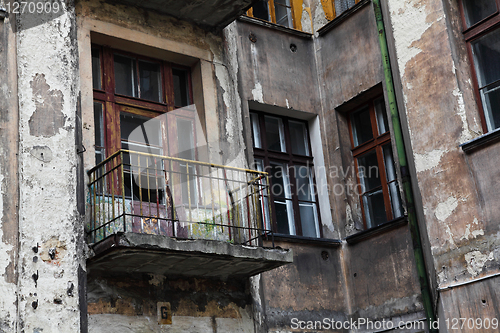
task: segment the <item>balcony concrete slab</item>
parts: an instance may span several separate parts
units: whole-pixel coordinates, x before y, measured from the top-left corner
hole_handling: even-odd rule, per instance
[[[221,29],[233,21],[238,17],[246,12],[257,0],[193,0],[189,1],[169,0],[151,0],[147,1],[127,0],[107,0],[112,3],[121,4],[148,9],[159,13],[169,15],[179,19],[193,23],[203,28],[211,30]]]
[[[270,248],[235,245],[225,242],[209,240],[190,240],[178,239],[157,235],[129,233],[119,233],[110,236],[103,240],[91,246],[93,252],[87,263],[87,268],[93,271],[100,271],[110,273],[146,273],[170,276],[204,277],[226,279],[232,277],[249,277],[293,262],[293,251],[277,248]]]

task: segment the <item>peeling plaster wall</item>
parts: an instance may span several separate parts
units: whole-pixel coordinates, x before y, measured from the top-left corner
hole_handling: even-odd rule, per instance
[[[17,94],[16,88],[17,84],[15,34],[12,29],[15,21],[15,15],[0,22],[0,219],[1,223],[0,234],[0,289],[2,293],[0,300],[0,332],[15,332],[18,325],[17,305],[18,307],[17,292],[18,270],[17,260],[18,252],[18,189],[18,165],[17,161],[18,147],[18,125]]]
[[[402,124],[407,128],[415,162],[418,187],[422,199],[426,230],[429,241],[437,277],[438,288],[444,288],[476,278],[498,272],[499,263],[498,213],[492,201],[488,203],[493,193],[498,193],[498,187],[495,183],[498,160],[498,145],[467,157],[458,145],[478,136],[482,133],[477,108],[472,93],[470,70],[456,1],[425,0],[421,1],[405,1],[389,0],[388,2],[397,59],[393,62],[399,70],[407,124]],[[444,304],[450,305],[458,294],[453,290],[441,293]],[[444,314],[466,312],[469,305],[456,303],[450,311],[446,310]],[[460,287],[464,290],[470,287]]]
[[[57,14],[36,15],[22,14],[17,19],[17,55],[20,151],[19,158],[20,186],[19,221],[19,280],[18,284],[19,330],[27,332],[80,332],[79,284],[78,267],[83,264],[83,224],[77,211],[76,193],[77,189],[77,154],[75,144],[75,129],[79,91],[79,82],[74,7],[72,2],[63,2]]]

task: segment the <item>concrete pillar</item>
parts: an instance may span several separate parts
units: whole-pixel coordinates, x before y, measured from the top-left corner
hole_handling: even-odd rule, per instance
[[[44,6],[42,14],[30,13],[30,6],[17,18],[17,61],[19,97],[19,170],[20,176],[19,231],[19,293],[18,298],[20,329],[26,332],[80,332],[79,273],[84,265],[83,252],[83,225],[77,205],[77,189],[79,161],[77,151],[81,148],[75,140],[76,136],[79,94],[78,55],[74,3],[55,1]]]

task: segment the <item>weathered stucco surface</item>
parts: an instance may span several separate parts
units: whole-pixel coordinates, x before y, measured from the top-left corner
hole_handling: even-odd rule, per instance
[[[444,288],[479,277],[497,273],[499,268],[498,214],[493,207],[485,203],[493,192],[498,192],[498,186],[494,181],[498,162],[496,158],[486,156],[483,152],[467,157],[459,145],[481,134],[477,109],[471,101],[471,79],[459,22],[457,4],[449,1],[404,1],[388,0],[403,95],[409,135],[416,167],[418,186],[422,199],[428,238],[433,257],[433,264],[437,272],[438,288]],[[446,308],[445,315],[464,313],[473,308],[475,304],[451,305],[461,292],[452,289],[441,296]],[[498,147],[489,148],[489,156],[497,156]],[[461,290],[479,288],[483,282],[478,282],[477,286],[461,287]]]
[[[19,331],[32,332],[80,332],[78,269],[83,262],[83,225],[77,211],[76,193],[77,189],[77,148],[75,144],[75,130],[79,84],[74,8],[72,2],[61,3],[61,12],[57,15],[19,15],[17,23],[17,62],[19,97],[19,150],[20,195],[19,212],[19,233],[20,237],[19,260],[20,265],[18,289]],[[50,161],[41,159],[30,153],[35,147],[48,147],[52,153]]]

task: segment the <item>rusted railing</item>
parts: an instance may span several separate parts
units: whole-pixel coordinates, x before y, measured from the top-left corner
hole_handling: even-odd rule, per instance
[[[262,246],[262,237],[273,237],[270,220],[268,173],[245,169],[126,150],[120,150],[89,170],[88,199],[90,215],[88,223],[88,237],[90,243],[96,243],[110,235],[119,232],[128,232],[154,234],[185,239],[204,239],[224,241],[236,244]]]

